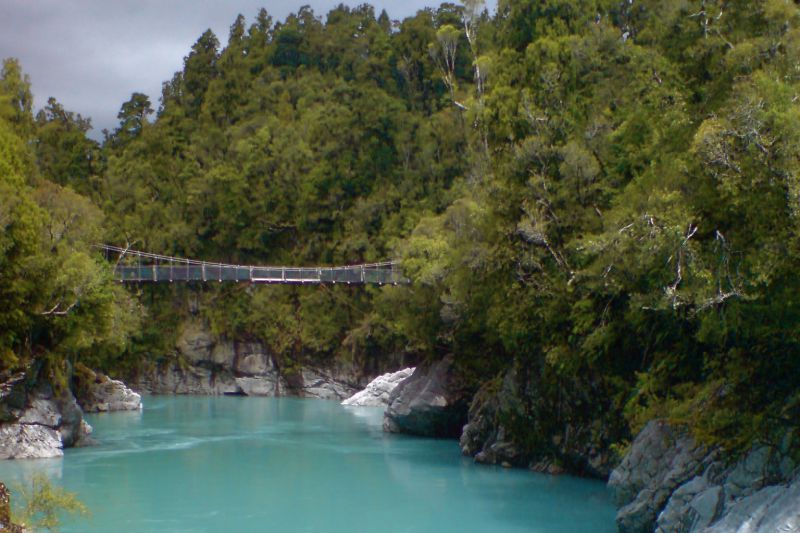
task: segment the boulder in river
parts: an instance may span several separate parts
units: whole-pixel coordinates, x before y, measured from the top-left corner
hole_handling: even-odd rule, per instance
[[[387,373],[377,377],[373,380],[362,390],[341,402],[342,405],[357,406],[388,406],[390,394],[402,381],[411,376],[415,369],[413,367],[404,369],[391,373]]]
[[[389,405],[385,411],[383,427],[386,432],[410,433],[423,436],[457,438],[466,420],[467,410],[470,395],[459,386],[452,355],[432,365],[416,367],[412,375],[401,382],[390,394]]]

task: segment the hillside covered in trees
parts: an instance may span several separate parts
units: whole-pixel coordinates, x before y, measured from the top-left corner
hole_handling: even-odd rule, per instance
[[[368,6],[340,7],[321,17],[307,8],[276,22],[263,9],[253,21],[235,20],[224,45],[209,31],[201,35],[159,97],[135,93],[119,110],[120,125],[99,144],[86,137],[90,120],[67,111],[53,98],[34,117],[28,80],[16,60],[5,60],[0,92],[0,361],[8,375],[35,362],[63,380],[76,362],[125,376],[174,356],[174,325],[186,312],[190,297],[216,333],[234,339],[263,341],[286,371],[308,362],[347,360],[377,373],[391,361],[432,362],[452,354],[464,388],[484,398],[508,389],[497,414],[527,456],[548,455],[577,471],[584,446],[619,451],[648,420],[662,416],[688,425],[700,439],[740,450],[756,439],[769,440],[796,426],[800,411],[800,84],[800,8],[792,1],[690,0],[502,0],[491,17],[480,3],[442,4],[398,23]],[[90,244],[101,241],[165,254],[244,264],[326,265],[400,259],[411,286],[398,288],[202,286],[148,286],[127,290],[111,282],[110,266]]]

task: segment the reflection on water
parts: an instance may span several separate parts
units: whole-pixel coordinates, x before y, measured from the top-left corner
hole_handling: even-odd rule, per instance
[[[614,532],[614,509],[603,483],[565,477],[549,477],[524,471],[474,465],[460,455],[456,441],[422,439],[382,433],[382,409],[345,407],[333,402],[287,398],[197,397],[146,397],[144,412],[102,414],[89,416],[98,446],[66,451],[65,459],[0,462],[0,479],[12,484],[28,478],[35,472],[44,472],[58,484],[77,492],[93,513],[92,520],[71,523],[62,531],[157,531],[161,532],[204,531],[424,532],[462,532],[466,531],[559,533],[579,531]]]

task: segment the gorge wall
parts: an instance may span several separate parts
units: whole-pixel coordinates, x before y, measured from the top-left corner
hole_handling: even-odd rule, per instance
[[[135,390],[153,394],[192,394],[270,396],[281,396],[285,395],[340,400],[350,397],[369,381],[369,376],[355,366],[339,362],[326,365],[302,365],[294,364],[289,368],[280,366],[264,344],[258,341],[244,342],[227,339],[213,334],[202,320],[195,318],[188,318],[180,324],[174,355],[131,378],[130,383]]]

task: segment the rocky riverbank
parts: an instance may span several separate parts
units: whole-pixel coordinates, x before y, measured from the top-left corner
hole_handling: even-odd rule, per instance
[[[77,399],[70,388],[56,388],[45,380],[38,379],[35,372],[31,375],[21,373],[9,379],[0,386],[0,459],[50,458],[63,456],[63,448],[88,445],[93,443],[90,436],[93,428],[83,419],[84,412],[141,409],[141,398],[119,381],[89,371],[83,373],[85,380],[75,388],[79,391]]]
[[[74,397],[70,391],[55,391],[51,385],[29,380],[27,375],[23,373],[15,376],[4,383],[0,393],[0,408],[2,412],[2,423],[0,423],[0,459],[45,458],[62,456],[64,447],[85,445],[90,442],[91,427],[83,420],[83,414]]]
[[[686,430],[663,421],[652,421],[641,431],[620,464],[611,474],[608,485],[614,489],[618,506],[617,523],[621,533],[667,532],[705,533],[750,532],[800,532],[800,469],[791,454],[793,434],[789,433],[777,444],[757,444],[739,460],[731,464],[721,450],[707,447],[697,443]]]
[[[542,431],[533,415],[529,381],[513,367],[497,378],[485,381],[477,391],[460,374],[452,355],[437,362],[417,367],[413,374],[401,382],[391,393],[384,419],[384,430],[391,432],[402,432],[426,436],[458,438],[462,452],[480,463],[529,468],[535,471],[556,474],[565,472],[603,479],[607,478],[613,466],[609,449],[610,439],[599,420],[591,425],[566,424],[561,433],[544,444],[532,440]]]
[[[182,333],[177,362],[142,375],[137,385],[146,392],[180,394],[238,394],[271,396],[288,395],[342,400],[346,406],[385,405],[384,431],[459,439],[462,452],[481,463],[523,467],[550,473],[570,472],[608,478],[619,507],[617,523],[621,533],[704,533],[800,531],[800,468],[793,454],[795,434],[789,433],[778,443],[756,445],[738,461],[731,463],[723,451],[698,444],[685,429],[662,421],[652,421],[641,431],[620,463],[611,471],[611,458],[592,442],[604,433],[573,429],[571,442],[555,441],[537,454],[522,442],[519,423],[533,424],[527,417],[525,382],[513,368],[475,391],[466,386],[452,357],[379,376],[356,393],[364,378],[343,367],[331,369],[302,368],[289,373],[282,371],[260,343],[236,343],[211,336],[204,328],[189,327]],[[77,365],[70,390],[61,391],[20,373],[0,387],[0,458],[60,457],[65,447],[91,444],[91,427],[83,420],[83,413],[141,408],[141,396],[120,382]]]
[[[793,455],[795,434],[789,432],[778,444],[757,444],[738,461],[730,462],[728,453],[698,444],[685,429],[657,420],[649,423],[636,438],[619,465],[612,472],[610,456],[583,447],[583,472],[598,477],[608,477],[619,507],[617,523],[621,533],[771,533],[800,531],[800,466]],[[539,471],[558,473],[564,471],[553,463],[524,452],[516,443],[518,436],[504,425],[509,413],[523,411],[515,374],[509,371],[500,382],[489,383],[475,394],[467,411],[469,396],[459,385],[451,357],[437,363],[420,366],[391,390],[384,418],[384,430],[438,437],[458,437],[464,454],[473,456],[477,462],[527,467]],[[579,455],[582,449],[556,443],[548,452]]]

